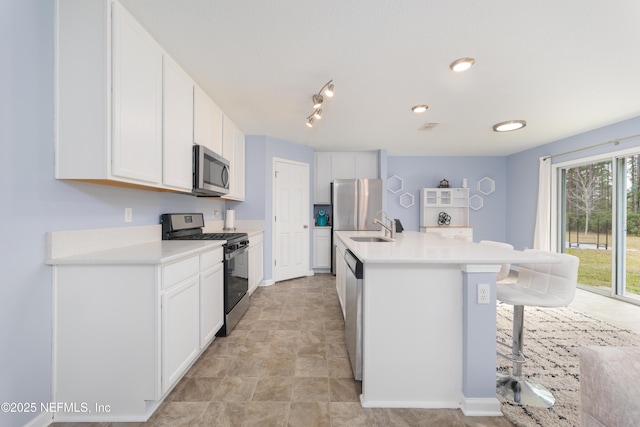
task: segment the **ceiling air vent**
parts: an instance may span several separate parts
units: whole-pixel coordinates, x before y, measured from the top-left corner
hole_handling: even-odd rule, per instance
[[[427,122],[417,129],[420,131],[425,131],[430,130],[434,128],[439,125],[439,123]]]

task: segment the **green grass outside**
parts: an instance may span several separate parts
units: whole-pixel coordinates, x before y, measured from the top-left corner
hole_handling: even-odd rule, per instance
[[[579,284],[602,288],[609,290],[611,287],[611,275],[612,271],[611,260],[612,254],[611,250],[582,249],[570,248],[565,251],[580,258],[580,263],[578,280]],[[626,279],[626,292],[640,296],[640,237],[636,236],[627,236]],[[586,243],[588,242],[595,243],[595,233],[587,236],[581,236],[580,243]],[[611,243],[611,236],[609,236],[609,246]],[[600,243],[604,242],[602,235]]]

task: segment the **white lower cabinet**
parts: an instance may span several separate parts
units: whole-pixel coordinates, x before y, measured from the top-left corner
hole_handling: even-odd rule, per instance
[[[342,242],[336,241],[335,261],[336,271],[336,289],[338,297],[341,307],[344,319],[346,316],[345,302],[346,294],[346,270],[348,267],[344,258],[344,253],[346,248]]]
[[[178,380],[199,354],[200,348],[200,341],[199,326],[200,322],[199,309],[200,292],[198,275],[196,275],[162,293],[162,321],[161,334],[162,352],[161,356],[162,362],[162,393],[167,392]]]
[[[313,261],[313,269],[331,269],[331,228],[314,228],[313,235],[313,246],[314,250]]]
[[[248,258],[249,266],[249,287],[248,291],[251,295],[259,285],[264,276],[264,266],[263,257],[264,253],[263,234],[261,233],[257,235],[250,237],[249,254]]]
[[[219,247],[164,264],[130,264],[86,263],[53,265],[53,402],[84,402],[92,411],[57,412],[53,414],[53,422],[135,422],[146,421],[210,343],[221,326],[224,312],[223,295],[223,247]],[[108,406],[108,410],[94,410]]]
[[[200,274],[200,348],[204,350],[215,337],[215,335],[222,326],[224,322],[224,310],[220,308],[224,307],[224,271],[223,264],[219,263],[216,267],[211,268]]]

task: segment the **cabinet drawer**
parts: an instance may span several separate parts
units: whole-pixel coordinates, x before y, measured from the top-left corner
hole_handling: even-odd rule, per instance
[[[198,274],[199,270],[199,256],[195,256],[190,258],[162,267],[162,289],[166,289],[171,286],[193,275]]]
[[[200,271],[204,271],[222,262],[224,256],[222,246],[211,251],[204,253],[200,255]]]
[[[251,236],[249,239],[250,243],[250,247],[252,247],[258,244],[263,243],[263,233],[261,233],[254,236]]]
[[[331,233],[331,229],[327,228],[317,228],[314,230],[316,237],[330,237]]]

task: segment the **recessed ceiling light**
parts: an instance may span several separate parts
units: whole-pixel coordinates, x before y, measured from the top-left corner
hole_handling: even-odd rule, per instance
[[[421,113],[425,112],[428,108],[428,106],[423,104],[419,105],[417,105],[413,106],[411,110],[415,113]]]
[[[511,131],[518,130],[526,126],[526,120],[511,120],[495,124],[492,129],[496,132],[506,132]]]
[[[455,72],[462,72],[467,70],[473,66],[475,62],[475,59],[471,58],[461,58],[456,60],[450,64],[450,68]]]

